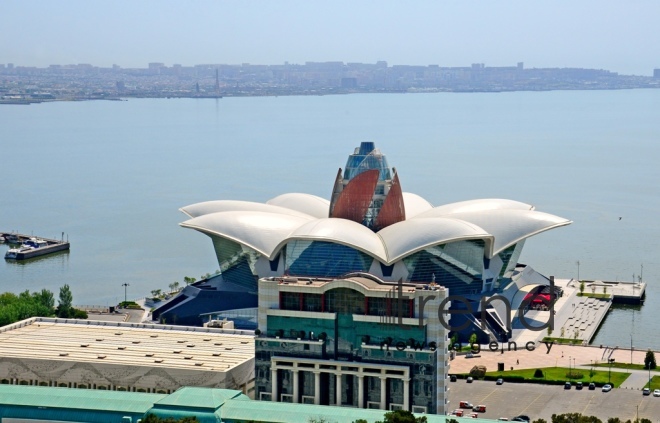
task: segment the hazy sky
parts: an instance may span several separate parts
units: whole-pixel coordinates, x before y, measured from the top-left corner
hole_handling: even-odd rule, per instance
[[[177,0],[0,0],[0,62],[29,66],[88,63],[100,66],[145,67],[150,62],[189,65],[208,63],[245,63],[260,64],[303,63],[307,61],[335,61],[373,63],[381,59],[393,64],[464,66],[474,63],[484,63],[488,66],[509,66],[522,61],[526,67],[577,67],[606,69],[625,74],[651,75],[654,68],[660,68],[660,0],[628,1],[589,0],[456,0],[380,1],[338,0],[319,1],[267,0],[261,1]]]

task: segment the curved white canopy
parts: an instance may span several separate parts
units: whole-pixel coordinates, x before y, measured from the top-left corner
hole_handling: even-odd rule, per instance
[[[404,257],[434,245],[470,239],[484,239],[486,243],[485,254],[489,254],[493,241],[493,236],[480,227],[469,222],[453,218],[441,217],[423,218],[403,221],[389,226],[378,232],[378,236],[382,239],[387,251],[388,259],[387,264],[390,264]]]
[[[423,213],[417,215],[415,218],[437,217],[444,216],[456,213],[471,212],[481,212],[504,209],[507,210],[534,210],[533,206],[528,204],[516,201],[504,199],[477,199],[447,204],[436,207]]]
[[[433,207],[427,200],[420,196],[416,194],[407,192],[402,193],[406,215],[406,219],[413,217],[429,210],[433,209]]]
[[[280,242],[284,239],[295,229],[313,220],[303,217],[257,211],[227,211],[223,212],[213,213],[194,218],[180,224],[180,226],[194,229],[207,234],[229,239],[253,249],[269,258]]]
[[[275,205],[254,202],[231,200],[217,200],[198,203],[183,207],[179,210],[192,218],[214,213],[232,211],[257,211],[289,215],[303,217],[310,219],[315,218],[308,214],[288,208]]]
[[[451,217],[469,222],[482,228],[486,231],[494,236],[494,243],[492,253],[489,257],[494,256],[506,248],[524,239],[537,234],[554,228],[571,224],[572,221],[550,214],[531,210],[521,210],[502,209],[498,210],[493,210],[476,212],[454,213]]]
[[[329,216],[329,210],[330,202],[323,198],[314,195],[301,193],[287,193],[268,200],[266,204],[283,207],[310,215],[316,218],[325,218]]]
[[[287,238],[280,243],[278,249],[290,240],[297,239],[305,240],[326,241],[346,245],[361,251],[383,262],[388,262],[385,248],[380,237],[366,227],[350,220],[337,218],[324,218],[307,222],[290,233]]]

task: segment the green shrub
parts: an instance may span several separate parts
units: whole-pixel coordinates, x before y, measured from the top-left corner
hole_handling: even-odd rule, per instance
[[[534,378],[543,378],[544,376],[543,371],[540,369],[536,369],[534,373]]]

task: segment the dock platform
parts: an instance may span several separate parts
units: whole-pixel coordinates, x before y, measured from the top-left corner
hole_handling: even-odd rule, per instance
[[[10,245],[19,245],[28,240],[35,238],[46,242],[48,245],[32,249],[19,249],[15,256],[9,257],[5,254],[5,259],[14,260],[22,260],[29,259],[61,251],[70,250],[70,244],[68,241],[52,239],[40,237],[36,237],[32,235],[28,235],[15,233],[6,233],[0,232],[0,236]]]
[[[592,292],[599,294],[612,294],[612,300],[614,303],[637,304],[643,304],[645,297],[646,283],[644,282],[609,281],[593,280],[584,280],[585,286],[585,294]]]

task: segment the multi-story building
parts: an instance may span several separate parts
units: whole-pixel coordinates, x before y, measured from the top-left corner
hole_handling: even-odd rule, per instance
[[[259,281],[258,335],[255,342],[255,399],[279,402],[302,403],[388,410],[400,409],[422,413],[445,414],[448,401],[448,374],[449,362],[447,329],[441,322],[441,306],[448,309],[447,289],[431,284],[387,283],[370,274],[354,273],[339,279],[279,277],[264,278]]]

